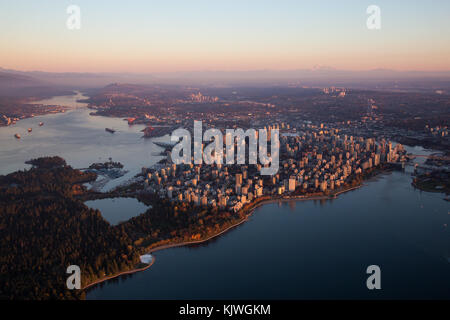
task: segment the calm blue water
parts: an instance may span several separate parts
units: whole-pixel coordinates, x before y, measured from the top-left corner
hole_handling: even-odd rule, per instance
[[[85,203],[86,206],[93,209],[98,209],[102,214],[103,218],[111,224],[116,225],[121,222],[126,221],[133,217],[143,213],[148,209],[148,206],[134,198],[125,198],[121,197],[119,198],[110,198],[87,201]]]
[[[157,262],[148,270],[98,286],[88,293],[87,299],[276,299],[281,298],[288,299],[409,298],[450,298],[450,229],[444,225],[450,225],[450,204],[443,200],[443,195],[420,192],[410,187],[411,177],[408,173],[395,172],[380,176],[366,183],[364,187],[342,195],[331,201],[311,201],[274,203],[258,208],[249,221],[207,244],[191,247],[173,248],[154,253]],[[366,267],[373,264],[379,265],[381,269],[381,291],[369,291],[366,286]]]

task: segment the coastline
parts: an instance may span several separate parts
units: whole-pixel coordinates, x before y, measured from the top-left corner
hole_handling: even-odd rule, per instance
[[[147,254],[152,254],[152,261],[147,266],[140,268],[130,270],[126,271],[97,280],[81,288],[81,290],[87,289],[96,285],[118,277],[122,275],[134,274],[135,273],[147,270],[149,268],[153,265],[156,259],[153,253],[159,251],[171,248],[203,243],[213,239],[225,233],[231,229],[238,226],[243,223],[247,221],[250,215],[250,214],[238,222],[230,226],[216,234],[212,235],[206,239],[198,240],[162,245],[150,250]]]
[[[121,276],[123,275],[132,274],[137,272],[144,271],[149,268],[153,265],[156,259],[153,255],[152,257],[152,261],[149,264],[144,267],[121,272],[117,274],[101,279],[95,281],[91,283],[86,285],[82,288],[79,290],[85,290],[96,285],[107,281]]]
[[[55,95],[52,94],[37,98],[38,97],[26,97],[16,103],[19,105],[19,110],[22,110],[24,107],[37,108],[32,110],[24,111],[22,115],[16,117],[8,116],[9,119],[11,119],[11,123],[9,124],[0,123],[0,128],[7,127],[11,127],[23,120],[31,119],[37,117],[42,117],[50,115],[65,113],[71,110],[79,108],[83,108],[87,107],[87,103],[81,101],[90,98],[80,91],[76,90],[70,90],[66,92],[61,92]],[[74,102],[78,104],[86,103],[84,106],[75,106],[67,105],[64,103],[49,103],[53,99],[63,97],[79,97],[80,95],[84,99],[75,99]]]
[[[276,202],[297,201],[324,200],[328,200],[335,199],[338,195],[358,189],[363,186],[362,182],[361,184],[341,190],[331,195],[313,196],[309,197],[301,196],[288,196],[277,198],[264,199],[250,204],[248,208],[245,207],[241,210],[248,210],[248,212],[243,219],[242,219],[221,231],[204,239],[161,245],[147,251],[147,254],[152,254],[152,261],[147,266],[118,273],[95,281],[81,288],[81,290],[85,290],[95,286],[96,285],[121,276],[124,275],[128,275],[147,270],[155,263],[156,258],[153,253],[163,250],[172,248],[204,243],[209,241],[248,221],[255,211],[258,208],[264,205]]]

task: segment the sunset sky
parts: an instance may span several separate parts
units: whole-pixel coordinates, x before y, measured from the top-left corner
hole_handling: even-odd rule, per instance
[[[21,70],[92,72],[153,72],[207,70],[249,70],[272,69],[276,70],[309,69],[317,65],[349,70],[365,70],[379,68],[402,70],[450,70],[450,1],[404,1],[356,0],[302,1],[228,0],[224,1],[206,0],[172,0],[146,1],[80,0],[66,1],[38,0],[0,0],[0,67]],[[366,8],[373,3],[381,8],[381,30],[368,30],[366,26],[367,15]],[[66,27],[67,14],[66,10],[71,3],[81,7],[81,30],[71,30]]]

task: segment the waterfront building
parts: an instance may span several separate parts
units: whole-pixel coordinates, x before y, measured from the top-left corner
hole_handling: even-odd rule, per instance
[[[294,178],[290,178],[289,181],[289,190],[290,192],[294,192],[296,188],[296,180]]]

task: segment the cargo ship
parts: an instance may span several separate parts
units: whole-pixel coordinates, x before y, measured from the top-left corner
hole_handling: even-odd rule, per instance
[[[112,133],[115,133],[115,130],[110,128],[105,128],[105,131]]]

